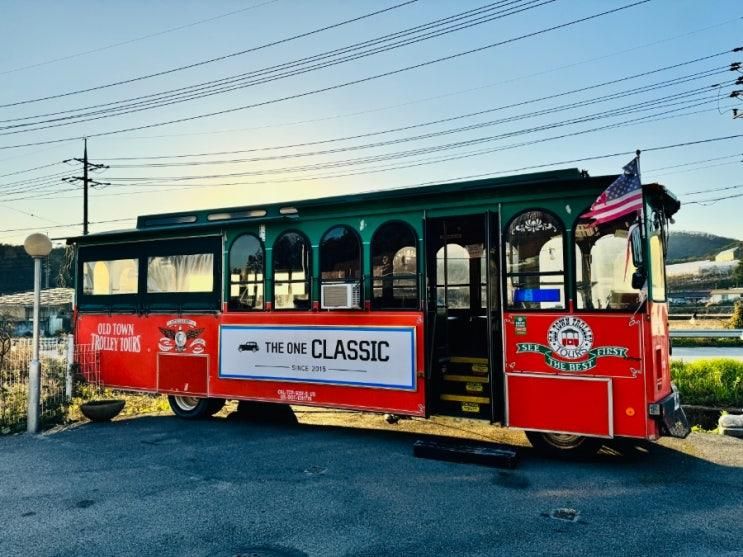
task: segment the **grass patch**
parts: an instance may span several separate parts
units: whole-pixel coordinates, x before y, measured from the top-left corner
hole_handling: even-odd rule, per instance
[[[171,410],[165,395],[159,395],[118,391],[110,389],[100,389],[88,384],[79,384],[69,407],[66,418],[67,422],[86,420],[79,408],[81,404],[94,400],[124,400],[126,405],[119,416],[131,416],[167,412]]]
[[[672,378],[679,390],[682,402],[686,404],[716,407],[726,407],[743,408],[743,362],[731,359],[702,359],[690,362],[678,361],[671,361],[671,370]]]

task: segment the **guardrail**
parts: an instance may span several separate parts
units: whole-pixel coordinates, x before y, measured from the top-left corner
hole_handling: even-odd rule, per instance
[[[673,329],[669,331],[672,338],[738,338],[743,339],[743,329],[686,329],[682,330],[678,329]]]

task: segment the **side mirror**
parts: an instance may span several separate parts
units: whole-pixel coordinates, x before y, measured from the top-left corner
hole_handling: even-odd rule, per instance
[[[633,265],[638,269],[642,268],[643,260],[643,244],[639,226],[635,226],[632,230],[630,238],[632,257]]]
[[[632,275],[631,284],[632,288],[638,290],[642,289],[646,281],[646,275],[644,269],[638,268]]]

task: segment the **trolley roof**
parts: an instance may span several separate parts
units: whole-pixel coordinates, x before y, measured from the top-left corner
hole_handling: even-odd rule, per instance
[[[616,179],[617,175],[590,177],[587,172],[574,168],[468,181],[385,189],[352,194],[322,197],[283,202],[144,215],[137,218],[137,225],[135,229],[115,230],[68,238],[66,242],[84,244],[130,236],[153,235],[183,230],[191,232],[212,230],[235,225],[299,219],[305,210],[312,209],[315,214],[318,209],[329,210],[340,207],[376,203],[389,203],[391,208],[400,207],[407,200],[433,200],[464,193],[511,192],[518,188],[535,187],[534,194],[535,199],[554,189],[587,190],[595,189],[599,193]],[[658,183],[643,186],[654,195],[662,198],[664,207],[669,216],[677,211],[680,205],[677,199]]]

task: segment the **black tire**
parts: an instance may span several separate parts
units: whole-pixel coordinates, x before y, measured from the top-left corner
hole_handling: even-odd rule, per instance
[[[203,398],[184,396],[168,395],[168,401],[171,408],[178,417],[186,419],[204,419],[212,416],[221,410],[225,403],[225,399],[213,398]]]
[[[540,432],[530,431],[525,431],[526,436],[533,447],[540,453],[561,458],[574,458],[589,457],[594,455],[600,450],[603,445],[603,440],[597,438],[578,435]]]

